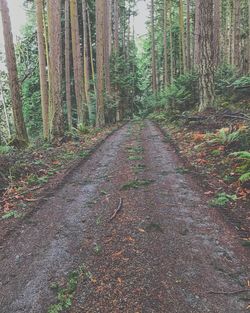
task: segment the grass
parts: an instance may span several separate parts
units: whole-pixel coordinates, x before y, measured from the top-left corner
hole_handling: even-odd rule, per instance
[[[134,161],[141,160],[144,158],[140,156],[129,156],[128,158],[130,161]]]
[[[145,229],[147,230],[145,231],[151,232],[149,231],[154,231],[163,233],[163,229],[161,227],[159,223],[155,223],[151,222],[151,223],[147,225]]]
[[[16,211],[12,210],[13,211],[10,211],[6,213],[2,216],[2,220],[6,220],[12,218],[21,218],[22,216],[22,214]]]
[[[135,179],[137,180],[133,180],[128,182],[123,185],[121,189],[124,190],[134,189],[138,189],[138,188],[147,186],[154,182],[153,180],[141,180]]]
[[[237,200],[237,196],[235,195],[231,195],[227,194],[224,192],[222,193],[218,193],[215,197],[215,198],[210,201],[210,203],[212,206],[219,207],[224,207],[228,202],[235,201]]]
[[[144,171],[144,169],[147,167],[143,164],[138,164],[134,166],[133,169],[135,173],[138,173]]]
[[[178,167],[180,168],[176,168],[176,173],[182,174],[186,174],[189,173],[189,169],[182,167]]]
[[[51,288],[57,292],[57,303],[55,304],[50,305],[49,310],[48,308],[48,313],[58,313],[68,309],[71,307],[74,295],[76,291],[78,283],[80,276],[84,273],[83,268],[80,267],[77,271],[73,271],[68,275],[67,280],[67,281],[64,287],[62,287],[57,283],[52,283]]]

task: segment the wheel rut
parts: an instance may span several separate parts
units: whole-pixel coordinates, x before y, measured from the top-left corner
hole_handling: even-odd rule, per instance
[[[49,287],[54,282],[62,283],[71,271],[80,267],[84,268],[68,312],[73,313],[162,313],[207,313],[235,313],[246,312],[248,292],[231,294],[230,292],[244,290],[249,277],[248,256],[245,249],[239,245],[237,234],[224,220],[222,216],[217,210],[210,207],[198,182],[192,180],[188,174],[184,174],[183,166],[170,145],[165,141],[161,132],[149,121],[128,124],[114,134],[76,171],[70,177],[65,185],[49,198],[43,206],[28,220],[22,229],[11,237],[2,251],[0,260],[1,272],[0,300],[1,313],[15,313],[19,312],[46,313],[52,303],[57,303],[56,295]],[[122,206],[114,219],[110,220],[122,199]]]

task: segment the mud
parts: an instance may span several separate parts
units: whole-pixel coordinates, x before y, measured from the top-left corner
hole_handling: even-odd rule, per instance
[[[83,265],[91,276],[86,275],[80,280],[70,312],[100,313],[167,313],[206,313],[235,313],[246,312],[247,302],[243,300],[249,297],[249,292],[231,293],[247,289],[249,255],[246,248],[241,247],[237,232],[225,221],[220,211],[210,207],[198,181],[194,181],[189,175],[181,173],[182,164],[169,144],[165,142],[162,134],[150,121],[142,123],[127,125],[113,135],[76,171],[68,178],[63,187],[49,197],[45,203],[26,222],[21,229],[12,234],[1,249],[0,300],[1,313],[46,313],[50,304],[56,302],[56,296],[50,288],[51,283],[62,280],[71,271]],[[124,189],[124,184],[136,181],[145,181],[147,185]],[[119,202],[123,198],[123,207],[114,220],[109,221]],[[135,161],[130,155],[137,156]],[[98,254],[95,248],[100,247]]]

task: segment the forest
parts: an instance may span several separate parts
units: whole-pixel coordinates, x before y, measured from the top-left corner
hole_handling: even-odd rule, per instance
[[[27,18],[19,36],[15,39],[8,0],[0,0],[0,15],[4,41],[0,55],[0,252],[4,251],[4,257],[0,259],[0,279],[7,287],[2,292],[0,287],[0,311],[4,313],[32,312],[36,313],[81,312],[141,312],[219,312],[238,313],[250,310],[249,246],[250,242],[250,0],[21,0]],[[147,4],[145,33],[137,35],[135,20],[138,14],[139,1]],[[146,299],[141,290],[145,290],[151,302]],[[12,293],[18,281],[16,293]],[[207,287],[202,283],[207,279]]]

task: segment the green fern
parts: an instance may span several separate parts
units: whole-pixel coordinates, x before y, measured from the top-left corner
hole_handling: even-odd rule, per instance
[[[246,160],[250,160],[250,152],[246,151],[238,151],[240,152],[235,152],[230,154],[230,155],[235,157],[239,159]]]
[[[244,182],[250,181],[250,172],[246,172],[248,173],[243,173],[245,174],[241,175],[239,179],[241,183],[246,183]]]

